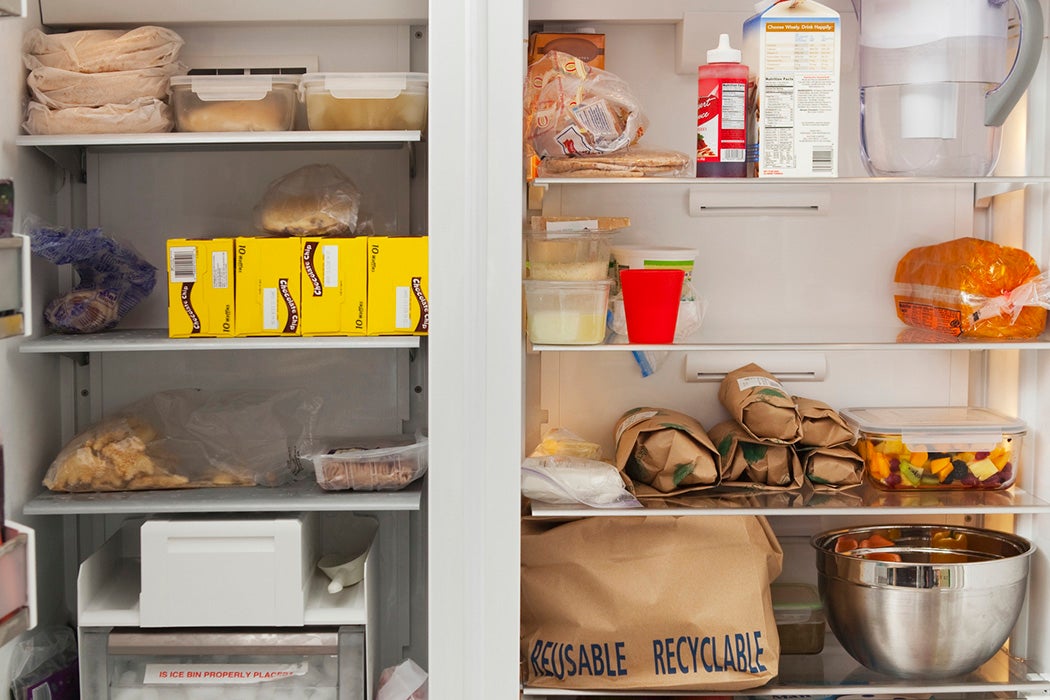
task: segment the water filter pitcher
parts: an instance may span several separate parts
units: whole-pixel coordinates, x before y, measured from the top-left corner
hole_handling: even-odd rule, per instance
[[[1039,0],[1012,0],[1019,23],[1019,45],[1015,56],[1010,56],[1008,44],[1009,0],[853,0],[860,23],[860,80],[862,156],[871,175],[882,176],[983,177],[991,174],[998,160],[1002,125],[1027,88],[1038,63],[1041,50],[1043,18]]]

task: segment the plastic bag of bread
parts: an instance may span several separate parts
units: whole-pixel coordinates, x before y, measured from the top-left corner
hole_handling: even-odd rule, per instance
[[[529,66],[524,95],[525,140],[540,158],[608,153],[621,150],[637,142],[645,131],[648,121],[626,82],[612,73],[594,68],[572,55],[552,50]]]
[[[31,29],[22,41],[25,66],[31,70],[39,66],[45,66],[83,73],[93,73],[130,70],[162,66],[175,63],[184,44],[183,38],[170,29],[154,26],[142,26],[131,30],[115,29],[100,29],[73,31],[65,33],[46,34],[38,29]]]
[[[43,66],[33,69],[27,77],[27,84],[34,100],[50,109],[62,109],[76,107],[98,107],[111,104],[126,105],[142,99],[153,99],[164,100],[168,97],[169,83],[172,76],[184,74],[188,68],[180,62],[164,66],[133,70],[86,74]]]
[[[153,98],[142,98],[127,104],[107,104],[95,107],[73,107],[52,109],[37,101],[30,101],[27,106],[23,129],[30,135],[77,134],[152,133],[163,133],[171,131],[174,124],[172,110],[166,102]]]
[[[79,434],[64,447],[51,464],[42,483],[50,490],[72,492],[119,491],[242,485],[277,485],[293,481],[302,470],[296,456],[310,434],[321,400],[299,391],[267,392],[263,391],[211,392],[189,389],[159,392],[133,404]]]
[[[71,291],[50,301],[44,311],[44,319],[53,330],[65,333],[94,333],[112,328],[153,291],[156,281],[156,268],[128,245],[104,236],[101,229],[66,229],[49,225],[34,217],[27,217],[23,229],[29,237],[32,252],[57,265],[71,264],[77,278]]]
[[[301,236],[352,235],[356,230],[361,202],[361,193],[351,180],[335,166],[327,164],[311,164],[298,169],[270,183],[260,203],[255,210],[256,226],[268,234]]]
[[[693,176],[694,163],[687,154],[675,151],[634,146],[616,152],[575,156],[548,156],[537,165],[537,177],[680,177]]]
[[[1045,330],[1047,309],[1050,305],[1050,284],[1045,273],[1041,273],[1034,259],[1026,251],[971,237],[964,237],[929,246],[913,248],[899,260],[895,274],[894,297],[898,318],[909,326],[948,335],[987,338],[1030,338],[1038,336]]]

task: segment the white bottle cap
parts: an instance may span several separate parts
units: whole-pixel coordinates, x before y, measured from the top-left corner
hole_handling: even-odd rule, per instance
[[[730,46],[728,34],[724,33],[720,35],[718,47],[707,51],[707,63],[739,63],[741,60],[741,51]]]

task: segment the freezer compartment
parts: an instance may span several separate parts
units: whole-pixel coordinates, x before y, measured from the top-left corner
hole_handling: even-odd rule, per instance
[[[147,697],[163,700],[216,697],[247,700],[257,698],[312,698],[316,700],[362,700],[366,697],[365,630],[360,625],[289,630],[241,630],[231,629],[153,630],[81,627],[80,632],[81,691],[83,700],[118,700]]]

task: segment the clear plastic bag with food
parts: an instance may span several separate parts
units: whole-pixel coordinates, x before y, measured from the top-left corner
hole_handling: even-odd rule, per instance
[[[311,164],[291,172],[270,183],[260,203],[255,210],[256,226],[262,231],[269,234],[301,236],[352,235],[356,231],[362,196],[360,191],[348,176],[331,164]]]
[[[105,236],[100,228],[84,229],[54,227],[31,215],[24,223],[23,229],[29,237],[32,252],[57,265],[71,264],[77,279],[71,291],[50,301],[44,309],[44,319],[57,332],[78,334],[99,332],[112,328],[153,291],[156,281],[156,269],[130,246]]]
[[[159,392],[133,404],[85,430],[68,443],[54,459],[45,476],[44,485],[51,490],[71,492],[118,491],[246,485],[278,486],[295,480],[304,471],[298,457],[311,437],[321,400],[302,391],[238,391],[222,392],[188,389]]]
[[[22,126],[26,133],[32,135],[75,134],[158,133],[170,132],[174,124],[172,111],[165,101],[154,98],[141,98],[127,104],[107,104],[95,107],[73,107],[53,109],[37,101],[30,101],[26,107],[25,120]]]
[[[571,505],[580,504],[596,508],[629,508],[642,507],[640,502],[628,489],[618,469],[613,465],[603,461],[563,455],[549,455],[542,457],[529,457],[524,460],[521,467],[521,487],[522,495],[536,501],[552,504]]]
[[[45,66],[83,73],[93,73],[139,69],[161,66],[176,62],[185,41],[171,29],[148,25],[130,29],[94,29],[48,34],[38,29],[28,30],[23,41],[23,56],[26,67],[31,70],[39,66]]]
[[[167,100],[170,77],[186,73],[187,67],[179,62],[170,65],[133,70],[88,74],[43,66],[31,70],[27,78],[27,85],[34,100],[51,109],[60,109],[78,107],[99,107],[112,104],[127,105],[144,98],[162,100]]]
[[[644,134],[648,121],[627,83],[613,73],[593,68],[572,55],[552,50],[529,66],[524,95],[525,139],[540,158],[614,152],[634,144]]]
[[[600,460],[602,456],[602,450],[600,445],[586,440],[569,430],[562,428],[553,428],[547,430],[543,435],[541,441],[532,452],[531,457],[541,457],[558,455],[576,457],[593,460]]]
[[[693,177],[695,162],[687,154],[672,150],[634,146],[611,152],[568,156],[552,155],[542,160],[537,166],[537,176],[554,178],[575,177],[597,178],[604,177],[630,178],[653,177]]]
[[[303,460],[313,463],[317,482],[325,490],[389,491],[402,489],[425,474],[428,464],[428,439],[423,434],[350,438],[337,441],[332,448],[320,441],[303,454]],[[332,443],[331,439],[322,442]]]

